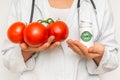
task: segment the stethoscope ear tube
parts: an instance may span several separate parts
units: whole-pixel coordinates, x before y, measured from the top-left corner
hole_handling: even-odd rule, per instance
[[[96,6],[93,0],[90,0],[91,3],[94,9],[96,9]],[[77,8],[81,7],[80,6],[80,0],[78,0],[77,4]]]
[[[92,4],[94,9],[96,9],[96,6],[93,0],[90,0]]]
[[[78,0],[77,4],[77,8],[81,7],[80,6],[80,0]]]
[[[31,23],[33,19],[34,9],[35,4],[35,0],[32,0],[31,12],[30,19],[29,23]]]

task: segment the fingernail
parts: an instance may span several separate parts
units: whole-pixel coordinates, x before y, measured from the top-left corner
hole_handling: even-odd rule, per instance
[[[49,47],[49,44],[46,44],[46,47]]]
[[[54,38],[55,40],[55,36],[51,36],[53,40]]]
[[[67,43],[71,43],[72,41],[70,38],[67,42]]]
[[[60,42],[57,42],[58,47],[60,44]]]

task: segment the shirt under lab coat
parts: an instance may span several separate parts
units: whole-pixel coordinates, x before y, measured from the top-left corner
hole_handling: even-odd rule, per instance
[[[14,44],[10,42],[10,41],[6,39],[2,50],[3,58],[3,62],[6,68],[7,68],[11,71],[16,72],[21,74],[20,79],[21,80],[99,80],[99,74],[104,74],[102,73],[108,72],[117,68],[118,66],[118,49],[114,33],[114,27],[112,27],[112,18],[111,11],[108,0],[94,0],[97,9],[97,13],[98,23],[101,33],[101,34],[94,43],[102,43],[105,47],[105,51],[100,63],[98,67],[93,60],[90,60],[83,58],[79,55],[78,55],[69,48],[66,46],[68,46],[66,42],[67,39],[70,39],[79,40],[78,20],[77,8],[77,0],[74,0],[68,15],[65,21],[69,27],[69,35],[68,37],[65,41],[61,42],[61,45],[50,51],[45,50],[47,51],[40,52],[38,55],[37,53],[33,56],[25,63],[21,53],[21,50],[18,44]],[[8,25],[9,25],[16,21],[20,21],[29,23],[30,16],[31,12],[31,8],[32,0],[15,0],[10,11],[9,16]],[[35,5],[35,7],[33,21],[37,21],[39,19],[46,19],[50,17],[48,6],[49,6],[48,1],[49,0],[36,0]],[[95,40],[96,38],[99,33],[97,26],[95,15],[94,11],[89,7],[90,12],[84,14],[92,13],[91,14],[91,19],[93,26],[92,25],[94,38]],[[82,8],[82,2],[90,1],[88,0],[82,0],[81,2],[80,15],[81,15],[80,20],[81,20],[87,17],[82,17],[84,10]]]

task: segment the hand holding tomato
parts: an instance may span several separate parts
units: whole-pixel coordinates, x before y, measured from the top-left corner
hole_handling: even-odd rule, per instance
[[[46,27],[42,24],[37,22],[33,22],[27,25],[23,24],[25,23],[20,22],[16,22],[12,24],[9,28],[7,32],[7,35],[10,41],[12,41],[14,43],[21,43],[26,42],[29,46],[34,47],[40,46],[41,45],[47,41],[48,37],[48,32]]]
[[[23,24],[25,23],[19,22],[13,23],[8,30],[8,36],[9,40],[10,40],[14,43],[24,43],[24,42],[31,47],[38,47],[44,44],[47,40],[49,36],[54,36],[55,38],[53,42],[60,42],[66,39],[68,35],[69,31],[68,30],[68,26],[62,21],[58,21],[54,22],[51,18],[46,19],[48,20],[41,20],[41,22],[33,22],[27,25]],[[48,23],[48,26],[46,27],[41,23],[44,22]]]
[[[9,39],[10,40],[14,43],[19,43],[21,48],[22,54],[25,62],[36,52],[41,52],[41,51],[53,49],[59,45],[60,45],[60,41],[62,41],[66,39],[68,35],[68,28],[66,24],[64,22],[60,21],[57,21],[48,25],[48,28],[47,28],[42,24],[38,22],[33,22],[27,25],[23,24],[25,23],[19,22],[13,23],[8,30],[8,34],[7,35]],[[49,22],[49,19],[46,20]]]
[[[47,42],[38,47],[31,47],[26,44],[27,43],[21,43],[20,46],[23,51],[32,52],[41,52],[41,51],[54,49],[56,46],[60,45],[60,42],[54,42],[53,44],[53,42],[55,38],[54,36],[50,36],[47,41]]]
[[[50,36],[48,39],[48,41],[42,45],[38,47],[31,47],[29,46],[25,43],[21,43],[20,45],[23,57],[25,62],[30,58],[33,56],[31,55],[33,55],[37,52],[41,52],[41,51],[54,49],[56,46],[60,45],[60,42],[57,42],[53,43],[53,41],[55,37],[54,36]]]

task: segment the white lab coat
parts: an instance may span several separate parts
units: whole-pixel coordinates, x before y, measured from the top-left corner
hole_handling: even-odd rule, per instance
[[[112,20],[111,9],[110,9],[108,0],[94,0],[95,3],[97,8],[97,13],[98,23],[102,34],[100,36],[96,42],[101,43],[105,45],[105,51],[99,66],[96,66],[95,62],[92,60],[88,60],[83,58],[75,53],[69,48],[68,49],[66,41],[62,41],[61,45],[50,51],[45,51],[38,54],[36,54],[25,63],[21,54],[21,50],[18,44],[14,44],[6,40],[2,50],[3,58],[3,62],[5,66],[5,67],[14,72],[20,73],[21,75],[20,80],[99,80],[99,79],[98,75],[116,69],[118,66],[118,49],[114,34],[114,27],[112,27]],[[8,26],[9,25],[15,21],[21,21],[29,23],[29,19],[30,17],[32,0],[15,0],[10,11],[9,20]],[[69,35],[67,39],[72,39],[79,40],[79,33],[77,20],[77,11],[76,7],[77,3],[77,0],[75,0],[71,8],[67,18],[65,21],[68,24],[69,28]],[[47,0],[36,0],[34,16],[33,21],[35,21],[42,18],[42,19],[46,19],[50,17],[48,8],[48,4]],[[93,12],[94,11],[92,11],[85,14],[91,13],[92,18],[91,18],[93,25],[93,31],[94,39],[96,38],[99,33],[97,27],[95,16]],[[82,13],[82,4],[80,9]],[[88,0],[82,0],[83,2],[86,1],[90,1]],[[43,18],[40,13],[40,12],[42,12]]]

